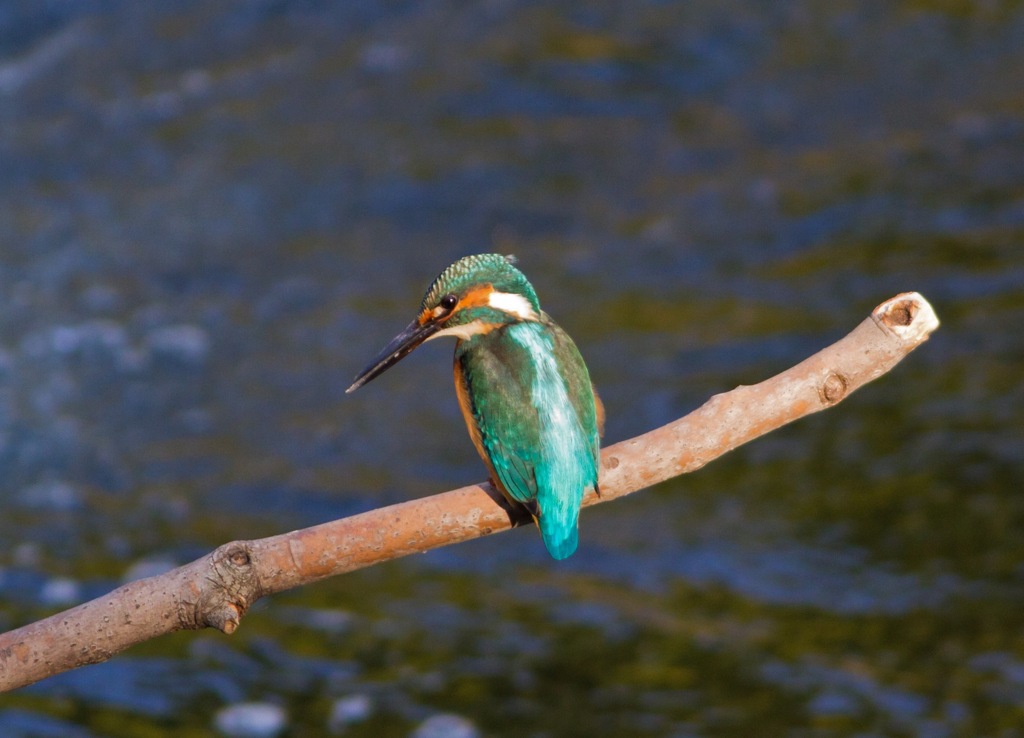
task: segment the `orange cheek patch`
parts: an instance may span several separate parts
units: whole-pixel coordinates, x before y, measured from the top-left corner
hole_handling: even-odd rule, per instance
[[[494,292],[493,284],[485,284],[468,292],[459,302],[458,308],[464,308],[475,307],[489,304],[490,295]]]

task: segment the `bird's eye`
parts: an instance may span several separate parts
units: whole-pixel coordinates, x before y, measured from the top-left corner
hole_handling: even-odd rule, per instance
[[[448,294],[441,298],[439,305],[446,311],[452,311],[458,302],[458,297],[454,294]]]

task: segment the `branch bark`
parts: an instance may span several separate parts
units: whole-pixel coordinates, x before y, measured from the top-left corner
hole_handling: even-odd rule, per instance
[[[133,645],[172,631],[212,627],[231,634],[248,608],[259,598],[395,558],[505,530],[523,523],[500,502],[500,495],[486,482],[382,508],[339,520],[259,540],[229,542],[201,558],[172,571],[129,583],[92,601],[0,635],[0,691],[8,691],[83,665],[100,662]],[[601,496],[587,495],[584,506],[607,502],[695,469],[742,444],[801,417],[835,405],[863,385],[890,370],[939,326],[929,302],[917,293],[903,293],[883,303],[846,337],[788,370],[757,385],[743,386],[716,396],[690,414],[661,428],[602,449]]]

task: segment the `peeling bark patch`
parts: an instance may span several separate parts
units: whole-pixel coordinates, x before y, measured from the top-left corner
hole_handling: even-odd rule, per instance
[[[31,649],[23,642],[19,642],[7,648],[0,649],[0,662],[4,662],[13,658],[23,664],[28,663],[31,655]]]

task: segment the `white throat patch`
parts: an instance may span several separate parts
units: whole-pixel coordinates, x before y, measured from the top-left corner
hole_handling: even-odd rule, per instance
[[[442,329],[427,338],[427,341],[444,336],[453,336],[461,340],[466,340],[476,335],[488,332],[493,326],[486,324],[479,320],[475,320],[467,324],[453,326]]]

